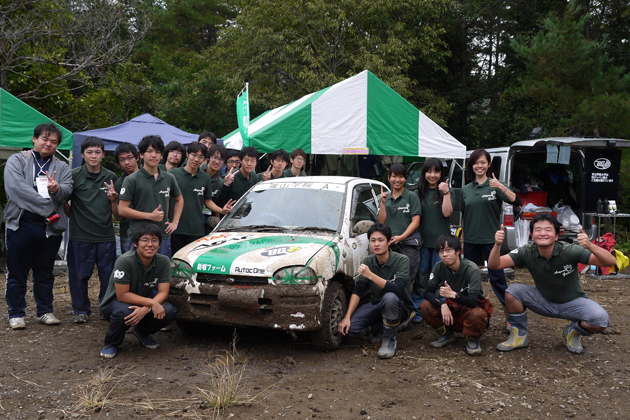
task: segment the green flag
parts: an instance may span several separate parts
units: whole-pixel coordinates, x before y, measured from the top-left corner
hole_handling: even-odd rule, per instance
[[[250,144],[248,133],[249,126],[250,120],[249,103],[248,94],[248,82],[245,88],[241,92],[237,98],[236,104],[239,129],[243,140],[243,146],[247,148]]]

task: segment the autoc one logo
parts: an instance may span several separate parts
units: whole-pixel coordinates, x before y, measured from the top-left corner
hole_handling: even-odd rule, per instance
[[[284,255],[295,252],[301,249],[301,247],[295,246],[280,246],[276,247],[270,248],[262,252],[261,255],[269,257],[272,257]]]
[[[611,161],[609,159],[605,158],[599,158],[594,161],[594,167],[600,170],[604,170],[608,169],[611,165]]]

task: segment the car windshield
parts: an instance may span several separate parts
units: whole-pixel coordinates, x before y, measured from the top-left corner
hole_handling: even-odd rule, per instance
[[[343,205],[344,193],[340,191],[305,188],[279,188],[273,189],[253,190],[239,202],[232,212],[223,219],[217,229],[224,231],[240,229],[269,230],[309,230],[328,230],[336,232],[340,225]]]

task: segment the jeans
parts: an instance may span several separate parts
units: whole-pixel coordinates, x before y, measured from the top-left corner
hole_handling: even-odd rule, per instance
[[[67,257],[69,286],[74,314],[91,314],[88,292],[88,285],[95,263],[97,267],[100,282],[99,297],[99,304],[104,297],[108,287],[111,274],[113,270],[116,257],[116,242],[96,243],[91,243],[72,240],[68,242],[68,252]]]
[[[481,255],[483,254],[487,260],[494,245],[495,244],[474,244],[464,243],[464,257],[482,267],[484,260]],[[496,296],[503,305],[505,304],[505,292],[507,288],[507,282],[503,270],[490,270],[488,267],[488,273],[491,285]]]
[[[404,304],[395,293],[389,292],[384,294],[380,302],[376,303],[369,302],[357,308],[351,317],[351,325],[347,334],[350,337],[360,337],[366,335],[367,328],[371,326],[371,332],[379,331],[382,327],[383,322],[383,318],[391,320],[400,320],[405,314],[403,306]]]
[[[131,327],[125,323],[125,317],[133,313],[133,309],[129,309],[130,304],[114,300],[104,309],[103,313],[105,317],[109,322],[109,328],[106,335],[104,343],[104,348],[108,348],[113,346],[118,347],[122,344],[126,331]],[[169,303],[165,301],[162,305],[166,313],[164,319],[155,319],[153,312],[149,312],[139,323],[135,325],[135,329],[139,335],[143,336],[152,334],[169,325],[175,318],[177,310]]]
[[[170,258],[171,258],[172,254],[171,253],[171,239],[170,237],[168,238],[163,238],[162,243],[158,250],[158,254],[164,255]],[[128,238],[127,241],[126,251],[133,250],[134,246],[132,238]]]
[[[420,314],[420,305],[425,300],[423,296],[427,286],[428,280],[434,266],[441,260],[435,248],[430,248],[422,247],[420,250],[420,262],[417,286],[412,289],[411,296],[412,300],[414,303],[414,309],[416,310],[416,314]]]
[[[21,221],[17,230],[6,229],[7,249],[6,298],[9,318],[25,317],[26,302],[25,297],[29,272],[32,268],[33,274],[33,289],[37,310],[37,317],[53,312],[53,292],[54,278],[53,274],[54,262],[62,240],[62,235],[46,236],[46,226]]]

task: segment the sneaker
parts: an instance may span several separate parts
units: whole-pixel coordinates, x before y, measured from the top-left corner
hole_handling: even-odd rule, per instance
[[[397,345],[397,341],[395,337],[393,338],[384,337],[382,343],[381,347],[378,352],[377,356],[382,359],[387,359],[392,358],[395,354]]]
[[[107,347],[102,349],[100,353],[100,356],[107,359],[110,359],[115,357],[117,353],[118,348],[115,346],[110,346],[112,347]]]
[[[139,339],[141,343],[144,347],[152,349],[156,349],[159,347],[159,343],[152,339],[153,338],[149,335],[144,335],[144,336],[139,334],[137,328],[135,328],[133,334]]]
[[[15,317],[9,319],[9,323],[10,327],[14,330],[18,330],[25,329],[26,327],[24,317]]]
[[[412,323],[417,324],[418,324],[422,323],[423,319],[422,315],[418,314],[412,319]]]
[[[472,356],[481,355],[482,353],[482,349],[480,345],[480,337],[476,337],[466,336],[466,350],[467,354]]]
[[[58,325],[60,324],[60,320],[52,313],[47,313],[37,318],[40,322],[47,325]]]
[[[85,324],[88,322],[89,316],[86,314],[75,314],[73,318],[73,322],[79,324]]]

